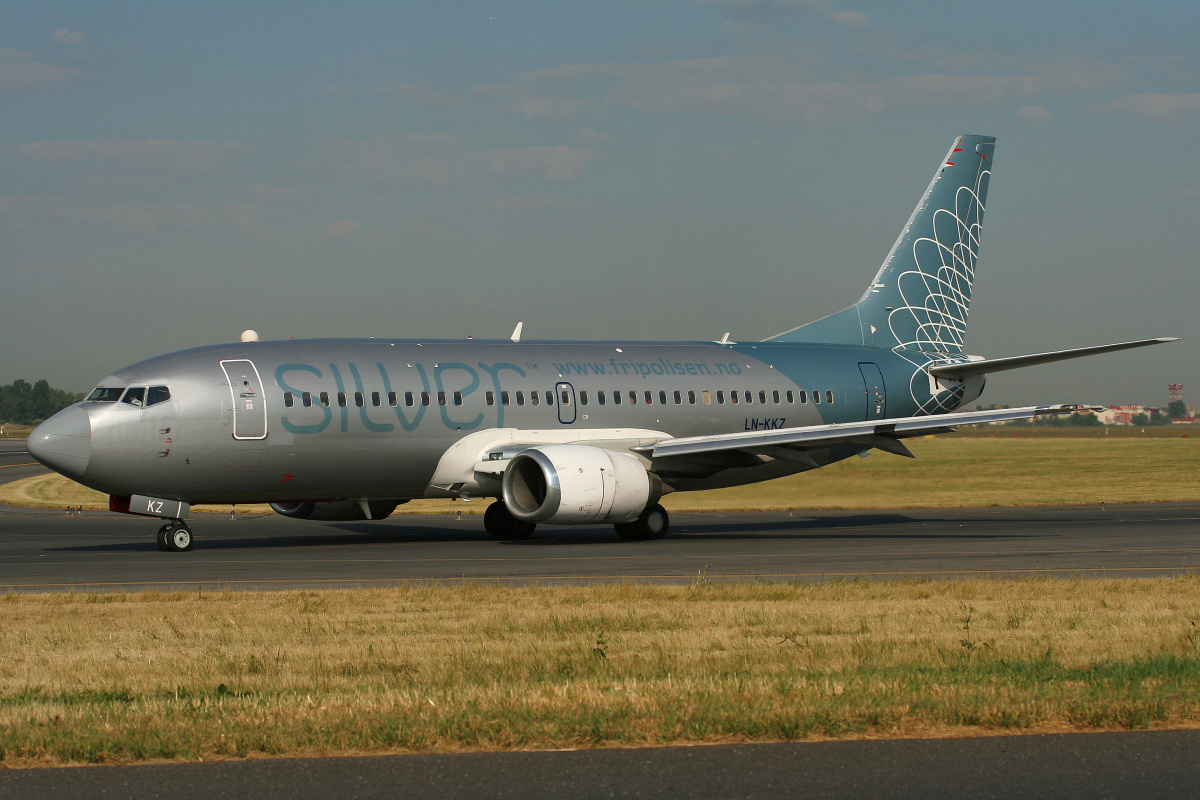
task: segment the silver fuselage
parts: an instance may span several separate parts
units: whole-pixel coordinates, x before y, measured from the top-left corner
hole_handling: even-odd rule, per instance
[[[199,504],[322,500],[352,497],[404,499],[472,493],[496,495],[497,485],[436,477],[456,469],[446,462],[457,446],[471,464],[492,448],[514,443],[612,441],[631,446],[657,438],[705,435],[945,412],[962,403],[962,392],[934,392],[924,366],[944,361],[942,354],[843,345],[579,342],[427,341],[358,339],[258,342],[201,347],[150,359],[117,371],[100,382],[109,387],[168,386],[171,399],[144,408],[121,402],[82,402],[64,412],[89,442],[75,441],[77,458],[59,470],[88,486],[111,495],[141,494]],[[757,481],[798,471],[796,464],[747,456],[731,461],[647,464],[663,477],[668,491],[709,488]],[[831,463],[862,449],[851,444],[810,454],[820,464]]]

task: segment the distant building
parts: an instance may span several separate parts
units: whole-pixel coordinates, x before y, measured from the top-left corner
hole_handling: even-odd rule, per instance
[[[1145,406],[1131,405],[1124,405],[1120,406],[1110,406],[1096,415],[1103,425],[1132,425],[1134,416],[1141,414],[1149,414],[1149,410]]]

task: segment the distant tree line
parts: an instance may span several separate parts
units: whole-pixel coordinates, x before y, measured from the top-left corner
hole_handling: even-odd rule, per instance
[[[64,408],[83,399],[84,395],[52,388],[44,378],[31,385],[23,379],[18,379],[11,384],[0,386],[0,422],[10,424],[31,425],[39,423]]]

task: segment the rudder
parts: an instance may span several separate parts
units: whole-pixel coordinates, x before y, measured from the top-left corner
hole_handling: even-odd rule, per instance
[[[964,134],[956,139],[872,282],[856,305],[773,337],[766,341],[851,344],[943,352],[962,352],[988,186],[993,165],[995,137]]]

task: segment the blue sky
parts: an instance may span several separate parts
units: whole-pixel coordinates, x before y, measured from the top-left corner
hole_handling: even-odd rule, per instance
[[[1162,2],[857,3],[834,0],[697,0],[690,2],[191,3],[107,2],[16,3],[7,9],[0,36],[0,382],[45,377],[59,387],[81,391],[118,366],[174,349],[235,339],[247,327],[267,338],[341,336],[504,337],[523,319],[527,338],[762,338],[853,303],[874,273],[955,135],[982,132],[999,138],[967,343],[970,351],[991,357],[1159,335],[1187,336],[1185,343],[993,376],[984,401],[1014,403],[1050,401],[1165,404],[1166,382],[1183,381],[1200,400],[1197,270],[1200,169],[1190,151],[1200,129],[1200,5]]]

